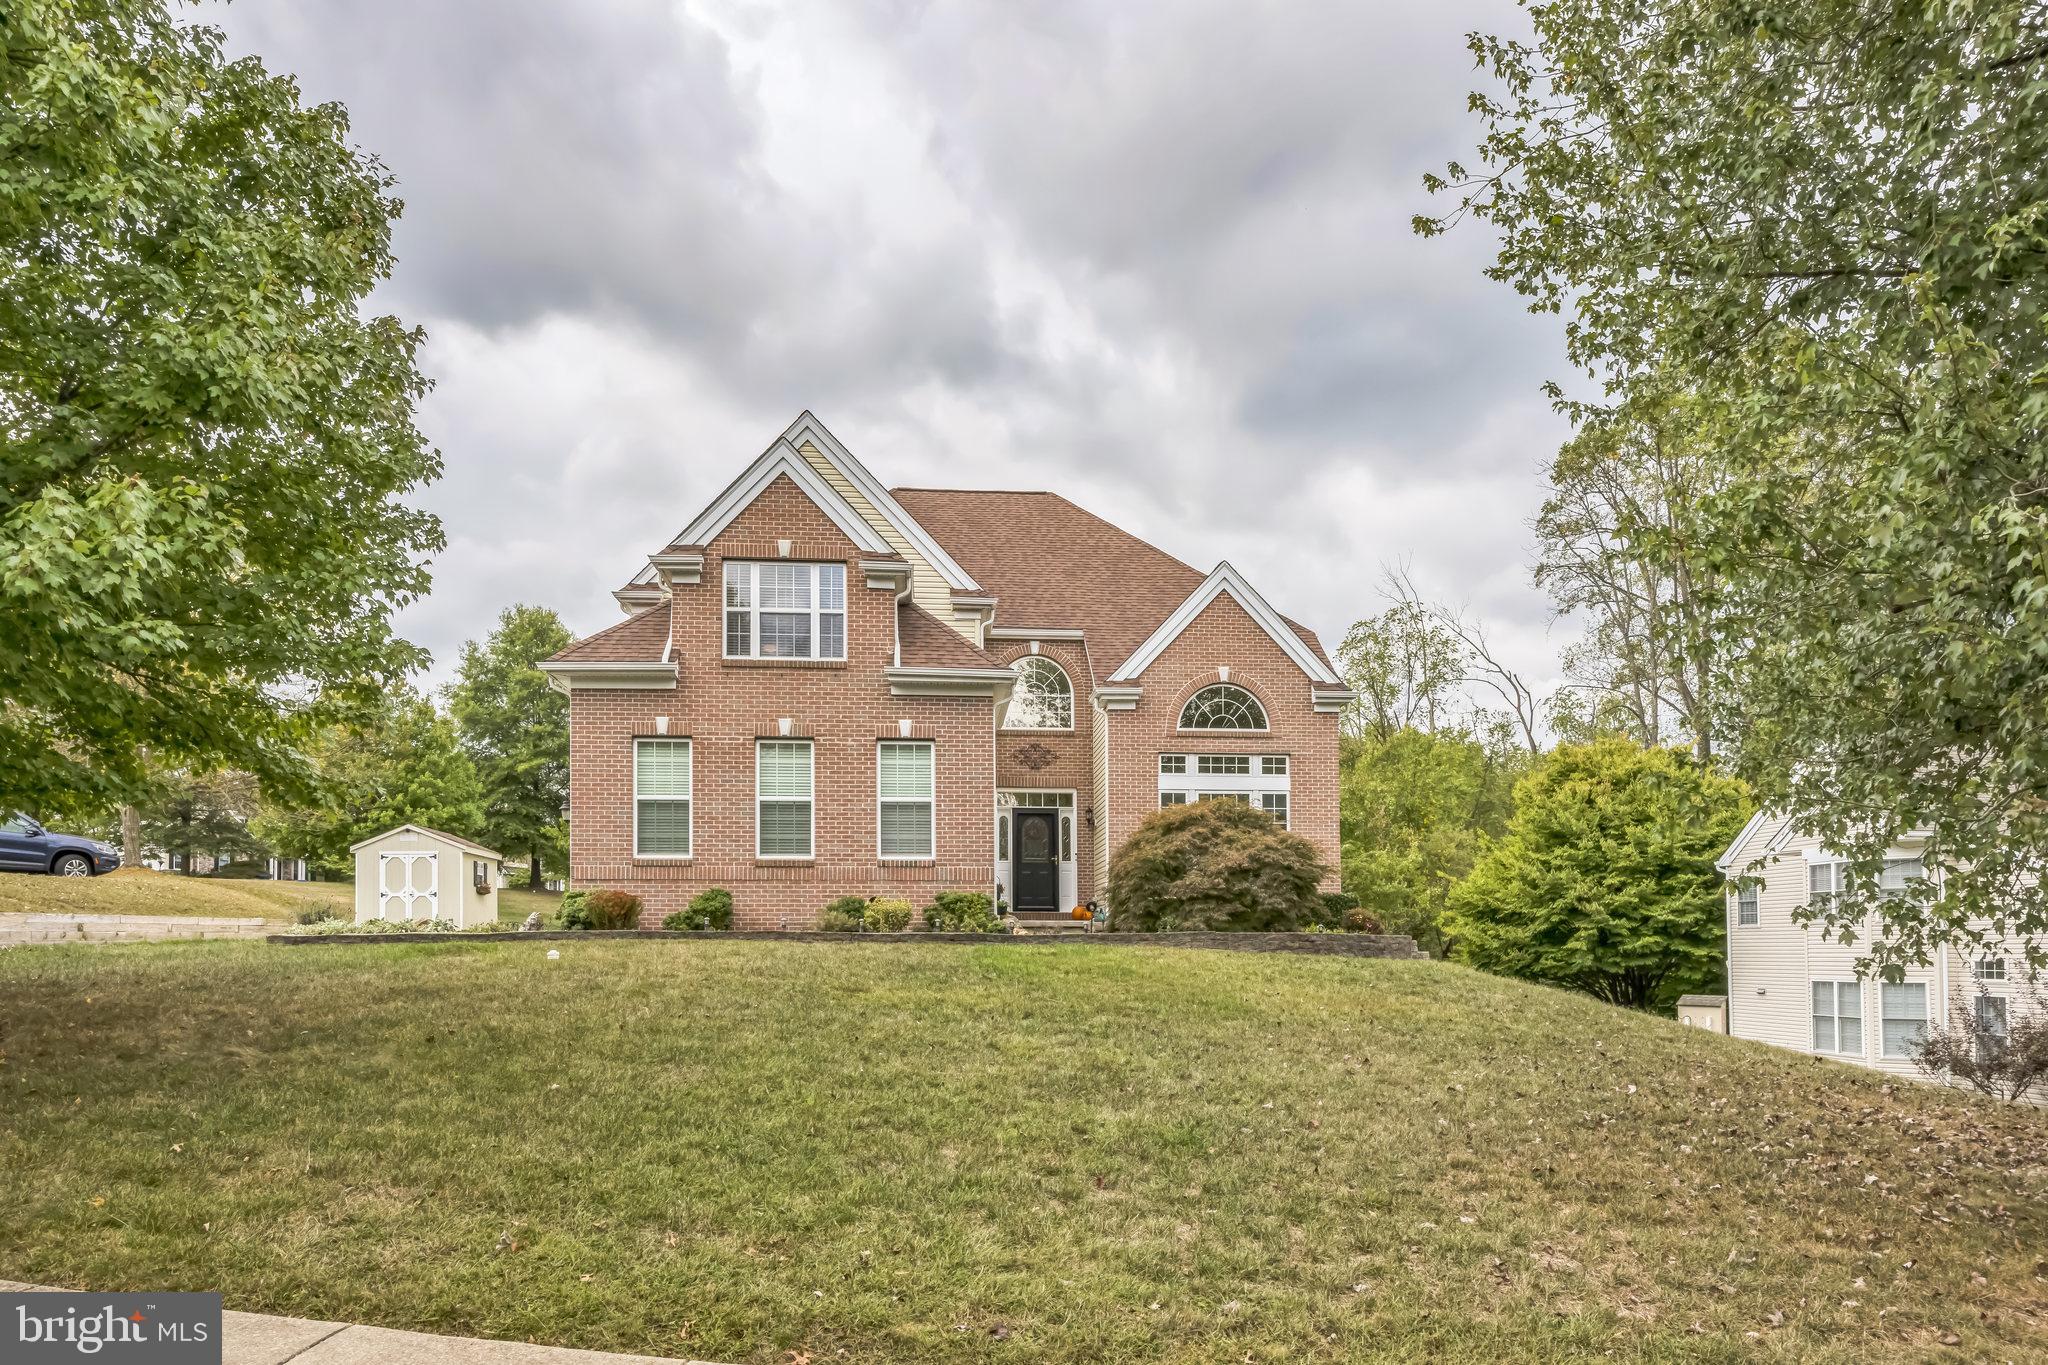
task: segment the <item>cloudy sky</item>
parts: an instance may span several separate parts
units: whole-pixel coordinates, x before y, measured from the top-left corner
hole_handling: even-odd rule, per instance
[[[1541,466],[1560,436],[1538,384],[1566,376],[1557,320],[1525,315],[1511,291],[1482,278],[1492,240],[1481,230],[1423,242],[1410,231],[1423,173],[1471,150],[1469,29],[1518,30],[1509,0],[1257,5],[1240,0],[778,3],[518,0],[241,0],[203,13],[315,100],[337,100],[400,181],[399,268],[377,304],[427,328],[425,431],[444,453],[446,477],[422,496],[449,531],[432,595],[401,618],[444,678],[459,646],[514,600],[554,606],[579,634],[618,619],[609,594],[805,407],[891,485],[1051,488],[1206,569],[1226,557],[1333,646],[1352,619],[1376,609],[1382,566],[1407,563],[1425,590],[1483,616],[1512,659],[1547,677],[1563,637],[1526,572]]]

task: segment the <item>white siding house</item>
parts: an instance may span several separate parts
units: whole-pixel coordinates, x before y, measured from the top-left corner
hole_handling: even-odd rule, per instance
[[[1980,995],[1994,1002],[1981,1008],[2010,1012],[2025,1008],[2030,994],[2024,946],[2012,939],[1975,963],[1946,948],[1929,963],[1909,968],[1898,984],[1857,976],[1856,965],[1875,926],[1863,924],[1854,943],[1843,943],[1793,917],[1816,897],[1838,890],[1844,861],[1782,817],[1761,813],[1752,819],[1716,864],[1729,883],[1726,901],[1727,929],[1728,1031],[1733,1035],[1907,1076],[1922,1077],[1910,1054],[1925,1022],[1941,1017],[1955,991],[1974,1009]],[[1922,838],[1910,838],[1888,852],[1887,884],[1922,875]]]

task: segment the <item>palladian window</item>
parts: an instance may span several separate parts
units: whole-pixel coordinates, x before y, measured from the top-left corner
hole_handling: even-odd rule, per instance
[[[1052,660],[1039,656],[1026,656],[1012,666],[1018,676],[1003,723],[1007,729],[1072,729],[1074,722],[1073,688],[1065,671]]]
[[[1259,701],[1245,689],[1229,684],[1216,684],[1198,691],[1183,707],[1178,728],[1185,730],[1264,730],[1268,728],[1266,715]]]

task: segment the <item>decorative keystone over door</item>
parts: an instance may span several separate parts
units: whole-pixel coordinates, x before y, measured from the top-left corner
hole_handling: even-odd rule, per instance
[[[1030,771],[1037,772],[1052,764],[1056,759],[1057,755],[1045,745],[1036,741],[1027,744],[1015,752],[1014,757],[1019,764]]]

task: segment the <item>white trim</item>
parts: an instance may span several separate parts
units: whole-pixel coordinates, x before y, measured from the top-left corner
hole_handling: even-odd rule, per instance
[[[1314,653],[1228,561],[1220,562],[1208,577],[1109,678],[1111,682],[1135,680],[1180,636],[1216,598],[1226,591],[1311,680],[1340,688],[1344,681]]]
[[[662,579],[671,584],[694,585],[701,580],[704,558],[701,553],[688,553],[661,551],[649,557],[649,565]]]
[[[1036,733],[1071,734],[1076,732],[1076,712],[1078,708],[1078,696],[1072,676],[1064,666],[1050,656],[1035,652],[1012,661],[1008,668],[1021,682],[1022,674],[1018,667],[1027,663],[1044,663],[1057,671],[1066,684],[1067,690],[1069,720],[1065,726],[1017,726],[1009,723],[1009,706],[1005,706],[1002,721],[998,728],[1006,733],[1029,734]]]
[[[1715,860],[1715,868],[1725,876],[1733,869],[1735,856],[1759,828],[1765,823],[1767,816],[1766,812],[1760,810],[1753,814],[1720,857]]]
[[[1177,734],[1199,735],[1214,734],[1265,734],[1271,732],[1270,715],[1266,702],[1248,687],[1219,680],[1199,687],[1184,700],[1177,715],[1175,730]],[[1195,700],[1207,692],[1221,688],[1230,688],[1249,697],[1267,723],[1257,727],[1189,727],[1180,723]]]
[[[787,475],[834,524],[863,552],[878,555],[893,554],[892,547],[801,455],[792,443],[780,438],[674,539],[671,544],[708,545],[780,475]]]
[[[847,580],[842,561],[776,560],[729,558],[722,561],[719,589],[719,628],[723,659],[778,662],[846,662],[848,658],[850,616]],[[813,653],[806,656],[761,654],[760,621],[763,614],[784,615],[804,614],[810,618],[810,636]],[[791,608],[767,608],[763,603],[760,570],[787,565],[808,571],[810,606],[801,611]],[[748,654],[730,653],[729,616],[743,610],[748,617]],[[836,611],[822,605],[822,571],[835,567],[840,570],[840,604]],[[835,614],[841,618],[840,654],[827,656],[822,653],[824,617]],[[737,567],[747,570],[747,607],[733,608],[728,599],[730,578]]]
[[[912,544],[953,590],[980,591],[979,585],[893,497],[853,454],[808,410],[803,411],[780,438],[794,449],[807,438],[837,467],[890,525]]]
[[[483,854],[493,859],[502,861],[502,854],[485,846],[458,837],[431,830],[409,822],[391,828],[350,845],[348,851],[352,854],[391,835],[409,831],[426,838],[440,840],[453,844],[467,851]]]
[[[786,861],[799,862],[816,860],[816,815],[817,807],[816,744],[811,738],[768,739],[756,738],[755,823],[755,857],[757,861]],[[760,750],[764,744],[790,745],[801,744],[810,754],[811,777],[809,805],[809,851],[803,854],[766,854],[761,851],[761,810],[763,799],[760,788],[761,767]]]
[[[679,677],[678,664],[663,661],[599,662],[540,662],[536,667],[547,676],[552,689],[566,694],[573,688],[589,690],[644,689],[677,686]]]
[[[877,739],[875,752],[876,790],[876,847],[878,861],[890,863],[917,863],[937,860],[936,818],[938,779],[935,742],[928,738]],[[882,812],[885,804],[915,804],[904,800],[886,801],[881,792],[881,758],[883,749],[890,746],[923,748],[930,754],[931,792],[924,802],[928,809],[929,833],[928,840],[930,852],[922,854],[887,854],[882,848]]]
[[[1098,708],[1105,712],[1113,710],[1135,710],[1144,689],[1136,686],[1121,687],[1097,687],[1090,698]]]
[[[629,618],[659,604],[667,594],[659,585],[650,583],[632,585],[613,592],[614,600]]]
[[[951,668],[920,666],[889,666],[882,671],[893,696],[989,696],[1002,700],[1015,683],[1016,675],[1008,668]]]
[[[988,638],[996,640],[1050,640],[1079,641],[1085,639],[1085,631],[1073,628],[1042,628],[998,626],[992,624],[987,626],[984,632]]]
[[[633,773],[632,796],[634,832],[633,837],[633,856],[635,860],[651,860],[681,862],[691,861],[694,856],[694,819],[695,813],[694,790],[695,763],[694,742],[690,736],[633,736],[632,749]],[[645,743],[682,744],[688,751],[689,793],[682,798],[688,805],[688,831],[685,838],[692,852],[684,854],[654,854],[641,851],[638,841],[639,826],[638,809],[642,800],[673,801],[674,797],[642,797],[638,788],[638,750]]]
[[[1316,713],[1329,714],[1341,713],[1348,705],[1356,700],[1358,695],[1356,691],[1348,688],[1328,689],[1311,687],[1311,700],[1312,708]]]

